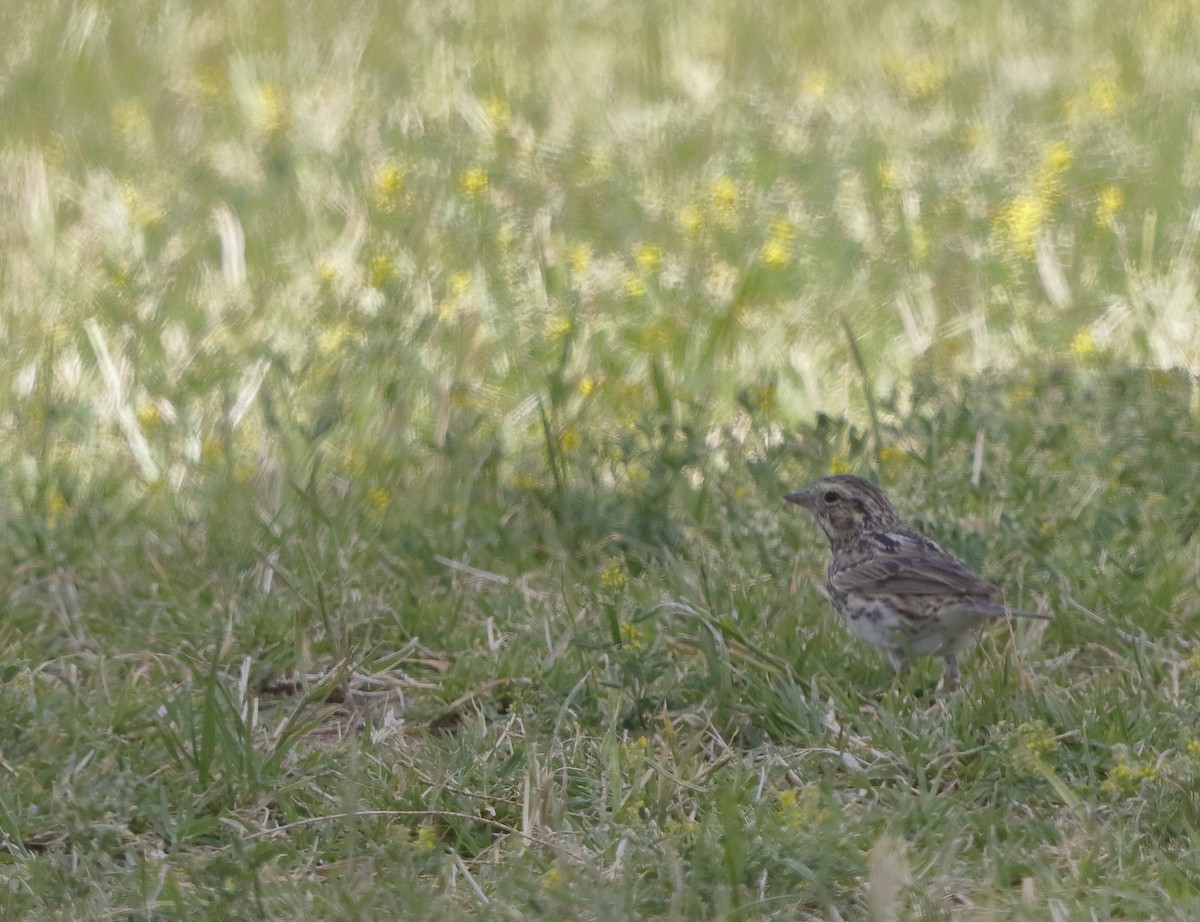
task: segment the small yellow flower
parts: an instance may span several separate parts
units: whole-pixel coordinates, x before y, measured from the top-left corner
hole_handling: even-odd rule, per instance
[[[415,836],[414,844],[419,851],[431,851],[437,848],[439,837],[437,831],[433,827],[426,825],[422,825],[417,828]]]
[[[572,323],[570,318],[564,314],[559,314],[552,319],[547,330],[548,336],[552,339],[561,339],[571,332],[572,328]]]
[[[367,491],[366,498],[367,502],[375,509],[381,511],[385,510],[390,506],[391,500],[390,492],[385,488],[381,486],[376,486]]]
[[[336,268],[330,262],[322,262],[317,267],[317,274],[318,278],[323,285],[332,285],[337,279],[339,274]]]
[[[561,446],[564,452],[570,453],[576,450],[580,444],[580,437],[578,432],[575,428],[569,427],[562,432],[560,439]]]
[[[321,333],[318,342],[318,346],[321,352],[327,354],[331,353],[340,347],[346,340],[356,338],[356,332],[352,325],[342,322],[324,329]]]
[[[640,297],[646,295],[646,288],[645,284],[641,278],[636,276],[631,276],[626,280],[625,287],[626,293],[632,297]]]
[[[772,238],[784,243],[789,243],[793,242],[796,236],[795,224],[783,217],[773,220],[770,230]]]
[[[1117,764],[1110,769],[1105,780],[1100,787],[1102,791],[1112,795],[1125,797],[1134,794],[1143,782],[1153,782],[1158,780],[1159,774],[1157,767],[1149,763],[1131,763],[1127,752],[1118,752]]]
[[[649,752],[649,741],[645,735],[640,735],[629,740],[624,747],[626,755],[636,757],[644,758]]]
[[[790,255],[786,243],[777,239],[773,238],[762,245],[759,256],[761,262],[767,269],[779,269],[784,267],[789,263]]]
[[[687,237],[694,238],[699,235],[703,228],[704,224],[704,220],[703,215],[700,209],[694,206],[688,206],[681,211],[679,217],[679,224]]]
[[[456,321],[460,313],[461,304],[452,298],[441,302],[437,306],[436,313],[436,317],[439,323],[445,325],[451,325]]]
[[[378,167],[375,172],[374,181],[374,196],[376,207],[385,212],[391,212],[395,210],[399,201],[404,181],[404,170],[396,163],[388,162]]]
[[[1200,740],[1194,739],[1189,742],[1186,750],[1189,757],[1194,760],[1200,761]]]
[[[471,273],[460,270],[452,273],[449,279],[449,290],[453,296],[458,296],[463,294],[470,286],[472,278]]]
[[[137,419],[140,426],[144,429],[152,428],[158,424],[161,420],[160,414],[157,405],[151,402],[143,406],[137,413]]]
[[[279,134],[286,129],[289,121],[283,98],[279,88],[273,84],[259,85],[256,97],[253,101],[252,118],[255,129],[265,135]]]
[[[480,168],[471,168],[463,171],[459,176],[458,185],[460,192],[469,197],[477,197],[482,195],[487,189],[489,185],[489,177],[486,171]]]
[[[568,260],[571,271],[577,274],[582,273],[588,268],[591,258],[591,251],[589,245],[582,243],[573,245],[569,253]]]
[[[906,92],[914,98],[923,99],[934,95],[943,87],[947,74],[947,68],[929,58],[921,58],[907,62],[902,68],[900,76]]]
[[[1120,187],[1111,184],[1103,186],[1099,191],[1094,217],[1095,223],[1102,228],[1112,228],[1124,204],[1124,195]]]
[[[646,272],[653,272],[660,266],[663,256],[663,252],[660,247],[652,244],[643,243],[638,248],[635,255],[636,261],[640,269]]]
[[[845,458],[841,456],[835,456],[829,460],[829,475],[848,473],[853,469]]]
[[[1038,184],[1039,188],[1049,186],[1056,188],[1059,177],[1071,167],[1074,160],[1074,154],[1070,146],[1063,142],[1052,142],[1044,146]]]
[[[719,211],[732,211],[738,204],[738,190],[734,180],[727,176],[723,176],[716,180],[712,187],[712,197],[714,205]]]
[[[595,393],[597,386],[596,379],[589,375],[581,378],[578,385],[580,393],[584,396],[590,396]]]
[[[484,102],[484,108],[490,118],[496,127],[503,127],[507,125],[511,117],[511,111],[506,101],[497,96],[493,95],[487,98]]]
[[[601,583],[604,588],[612,590],[623,588],[626,582],[625,570],[619,562],[615,561],[608,565],[601,575]]]
[[[387,255],[378,255],[371,259],[369,267],[370,286],[377,288],[387,283],[395,277],[395,264]]]
[[[622,621],[619,628],[622,644],[634,650],[639,650],[643,649],[644,633],[640,626],[628,621]]]
[[[1034,195],[1022,195],[1010,203],[996,218],[995,224],[1008,248],[1020,256],[1033,257],[1037,236],[1045,219],[1047,206],[1043,199]]]
[[[1078,331],[1072,340],[1070,347],[1072,353],[1079,358],[1084,358],[1093,355],[1097,352],[1097,347],[1090,329],[1085,328]]]
[[[777,794],[779,816],[783,825],[792,829],[802,829],[821,821],[825,816],[820,804],[820,791],[815,784],[807,784],[798,792],[794,789],[786,789]]]
[[[882,464],[895,464],[907,460],[908,454],[904,450],[894,444],[883,445],[879,452],[879,459]]]

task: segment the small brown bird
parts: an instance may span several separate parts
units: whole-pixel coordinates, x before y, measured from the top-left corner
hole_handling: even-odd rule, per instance
[[[944,681],[947,690],[956,690],[960,675],[955,655],[971,644],[982,625],[999,618],[1018,617],[1049,619],[1047,615],[1015,610],[991,600],[999,590],[931,540],[907,528],[881,490],[869,480],[853,475],[834,475],[818,482],[808,489],[786,495],[785,499],[809,509],[828,537],[832,551],[825,578],[829,597],[850,630],[885,652],[903,680],[912,656],[942,656],[945,662]]]

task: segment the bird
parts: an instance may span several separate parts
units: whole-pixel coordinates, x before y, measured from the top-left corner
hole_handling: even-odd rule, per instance
[[[884,651],[903,682],[907,676],[912,657],[939,656],[945,660],[943,683],[945,690],[956,691],[961,677],[956,655],[972,644],[983,625],[996,620],[1018,617],[1049,620],[1049,615],[1013,609],[993,600],[1000,590],[929,538],[910,529],[898,515],[884,492],[869,480],[849,473],[828,476],[806,489],[786,494],[783,498],[808,510],[823,530],[832,548],[825,579],[829,598],[851,632]]]

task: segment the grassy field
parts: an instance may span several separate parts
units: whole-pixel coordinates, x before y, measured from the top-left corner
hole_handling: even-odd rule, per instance
[[[0,7],[0,428],[0,919],[873,919],[1192,920],[1200,916],[1200,302],[1200,6],[1179,0],[1116,9],[1110,4],[683,2],[118,3],[17,1]],[[780,496],[833,470],[872,475],[910,520],[1003,585],[1010,603],[1052,608],[1054,622],[997,627],[965,661],[963,691],[934,691],[941,664],[926,662],[898,689],[883,655],[848,636],[817,588],[828,552],[818,528]]]

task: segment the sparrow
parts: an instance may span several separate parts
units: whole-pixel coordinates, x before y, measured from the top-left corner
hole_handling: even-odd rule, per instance
[[[1048,615],[1013,609],[993,600],[1000,590],[932,540],[906,527],[879,486],[861,477],[842,473],[823,479],[807,489],[787,494],[784,499],[808,509],[829,539],[831,553],[826,572],[827,595],[850,631],[885,652],[903,682],[911,659],[918,656],[941,656],[944,660],[944,687],[956,691],[961,678],[956,655],[972,644],[983,625],[999,619],[1018,617],[1050,620]]]

